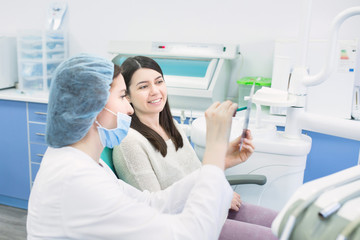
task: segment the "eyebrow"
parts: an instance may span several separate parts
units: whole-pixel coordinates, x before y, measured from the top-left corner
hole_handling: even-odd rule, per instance
[[[122,89],[121,91],[120,89],[120,94],[126,94],[127,96],[128,92],[128,91],[124,89]]]
[[[145,80],[147,81],[142,81],[136,84],[136,86],[140,84],[146,83],[150,81],[151,80]],[[160,75],[153,80],[156,80],[160,78],[162,78],[162,75]]]

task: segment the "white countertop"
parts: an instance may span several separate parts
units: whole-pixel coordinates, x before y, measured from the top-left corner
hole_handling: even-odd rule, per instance
[[[20,90],[13,88],[8,89],[0,90],[0,100],[6,100],[19,101],[28,102],[43,103],[47,104],[48,102],[49,93],[47,92],[36,91],[30,92],[24,92]],[[268,109],[264,108],[263,111],[263,116],[261,117],[262,121],[274,124],[278,126],[285,126],[286,118],[285,116],[278,116],[269,114]],[[350,124],[354,125],[357,129],[360,125],[360,121],[356,121],[348,119],[339,119],[342,121],[340,125],[346,125]],[[184,111],[186,117],[190,117],[197,118],[203,116],[203,112],[195,112],[197,111],[192,112],[188,110]],[[181,110],[177,109],[172,109],[172,114],[175,116],[181,116]],[[244,114],[245,111],[237,113],[237,116]],[[255,111],[252,111],[251,115],[255,115]]]
[[[41,91],[33,92],[24,92],[18,89],[12,88],[8,89],[0,90],[0,100],[5,100],[22,101],[29,102],[44,103],[48,103],[48,92],[39,92]]]

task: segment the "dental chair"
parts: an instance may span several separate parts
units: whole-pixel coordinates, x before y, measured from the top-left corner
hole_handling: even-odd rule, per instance
[[[272,231],[281,240],[294,239],[311,240],[313,239],[326,240],[334,239],[339,240],[351,240],[360,239],[360,166],[358,165],[333,174],[308,182],[303,185],[295,192],[275,219],[272,225]]]
[[[251,184],[262,185],[266,184],[267,180],[266,176],[262,175],[252,174],[240,174],[238,175],[230,175],[226,176],[227,180],[228,180],[229,184],[233,186],[241,184]],[[105,147],[101,155],[101,159],[110,167],[116,176],[117,176],[113,163],[112,158],[112,149]]]
[[[116,175],[117,175],[113,164],[112,158],[112,154],[113,150],[109,148],[105,147],[100,157],[110,168],[115,174]]]

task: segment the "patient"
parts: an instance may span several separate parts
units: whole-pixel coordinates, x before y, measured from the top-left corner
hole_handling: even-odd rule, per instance
[[[201,167],[201,163],[181,128],[172,117],[167,97],[167,89],[161,68],[152,58],[138,56],[127,59],[122,65],[122,71],[128,91],[129,100],[135,110],[132,116],[131,128],[120,146],[116,146],[113,151],[113,161],[118,177],[141,190],[148,190],[152,192],[163,190],[182,178]],[[276,212],[254,205],[241,203],[240,195],[234,192],[234,196],[232,200],[228,217],[224,225],[219,239],[260,239],[276,239],[270,228],[272,222],[276,215]],[[234,155],[232,149],[239,147],[240,136],[229,144],[229,149],[226,158],[226,168],[234,166],[239,158],[243,161],[249,158],[254,150],[251,133],[248,131],[241,151]]]

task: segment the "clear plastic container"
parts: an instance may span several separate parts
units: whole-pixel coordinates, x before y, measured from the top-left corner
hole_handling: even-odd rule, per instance
[[[39,77],[43,76],[43,66],[41,62],[22,62],[20,66],[22,70],[22,77]]]
[[[246,107],[247,105],[247,100],[243,99],[246,97],[250,95],[250,91],[254,81],[257,80],[255,83],[255,88],[254,93],[258,90],[264,86],[269,87],[271,86],[271,78],[267,78],[256,76],[254,77],[244,77],[237,81],[238,85],[239,94],[238,97],[238,106],[241,107]]]
[[[43,89],[43,80],[42,76],[38,77],[23,77],[22,79],[22,83],[23,89],[29,89],[33,90],[42,91]]]
[[[64,31],[52,31],[30,30],[20,31],[17,36],[18,64],[19,88],[23,91],[48,91],[51,83],[51,77],[56,68],[61,62],[67,58],[68,53],[66,35]]]

